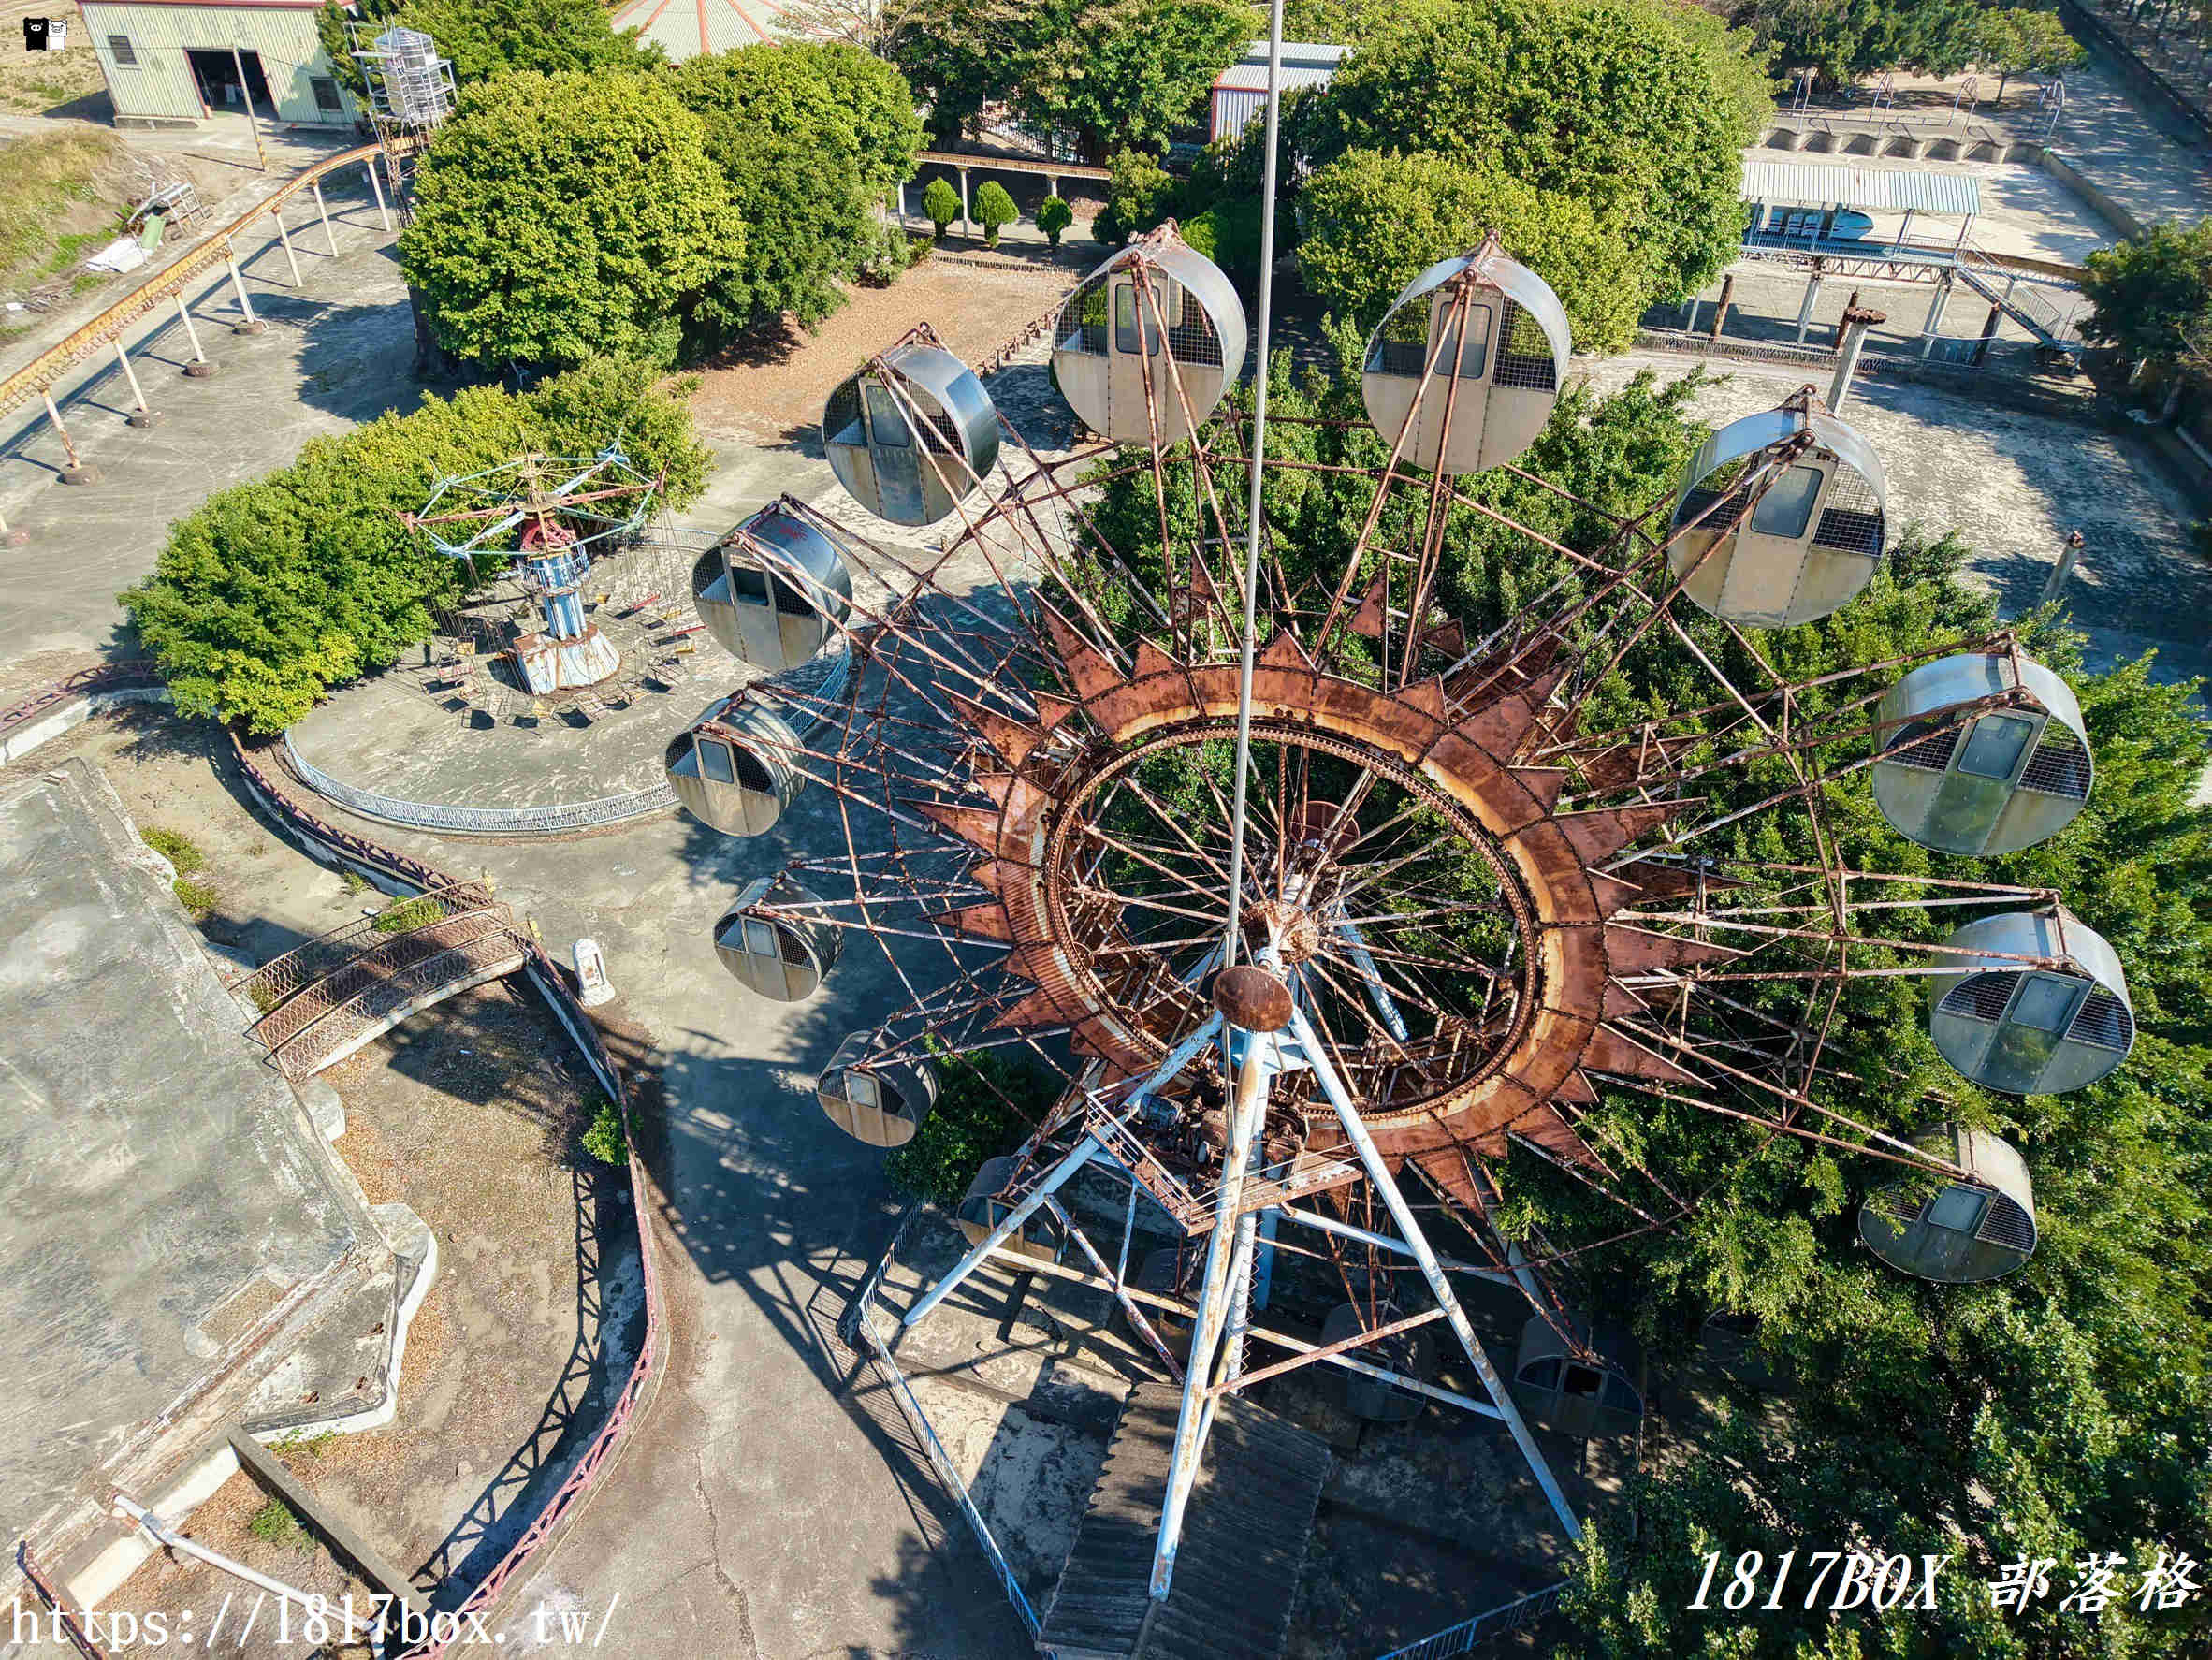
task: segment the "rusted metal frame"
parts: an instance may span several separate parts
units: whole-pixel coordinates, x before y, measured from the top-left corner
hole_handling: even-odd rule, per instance
[[[1683,571],[1672,576],[1671,584],[1655,602],[1630,587],[1650,607],[1649,613],[1619,645],[1606,664],[1583,683],[1599,684],[1615,670],[1657,619],[1664,616],[1681,638],[1695,646],[1670,615],[1671,603],[1719,549],[1725,537],[1739,531],[1768,492],[1810,444],[1809,434],[1801,434],[1767,453],[1743,488],[1746,494],[1742,504],[1716,533],[1714,541]],[[1672,533],[1661,546],[1662,551],[1691,529],[1702,527],[1705,519],[1726,502],[1724,496],[1689,524]],[[1734,692],[1733,685],[1698,654],[1722,685]]]
[[[1171,337],[1154,284],[1148,278],[1137,287],[1157,328],[1161,357],[1167,367],[1166,378],[1172,389],[1189,436],[1194,480],[1194,507],[1198,506],[1198,481],[1203,481],[1206,506],[1211,510],[1225,554],[1230,546],[1229,530],[1200,434],[1201,429],[1191,406],[1173,354]],[[1192,560],[1205,574],[1215,606],[1227,628],[1237,626],[1223,602],[1223,588],[1204,563],[1202,531],[1193,543]],[[1162,496],[1162,569],[1172,577]],[[1144,371],[1149,415],[1152,394],[1151,364],[1154,354],[1147,352],[1140,361]],[[1157,419],[1152,426],[1156,477],[1161,465]],[[1256,371],[1264,375],[1267,367],[1261,363]]]
[[[1824,899],[1821,903],[1757,905],[1668,911],[1636,911],[1629,914],[1633,921],[1667,921],[1728,926],[1727,919],[1739,916],[1826,914],[1827,907]],[[1852,914],[1885,910],[1926,910],[1940,907],[1976,905],[1995,902],[1989,896],[1963,895],[1959,896],[1893,900],[1855,900],[1851,907]],[[1847,876],[1856,877],[1864,873],[1844,871]],[[1831,938],[1836,936],[1815,933],[1813,937]]]
[[[1928,874],[1879,872],[1853,867],[1850,873],[1855,881],[1889,882],[1962,892],[1985,893],[1999,897],[2044,903],[2059,902],[2064,896],[2054,889],[2021,886],[2014,883],[1981,883]],[[1824,877],[1829,872],[1826,866],[1777,861],[1769,862],[1723,857],[1709,862],[1716,867],[1740,866],[1784,874]]]
[[[939,450],[925,442],[919,443],[923,454],[952,499],[968,534],[963,540],[969,541],[982,552],[985,561],[1025,626],[1034,629],[1037,622],[1024,604],[1015,584],[1009,581],[967,504],[971,488],[955,488],[945,466],[938,459]],[[907,394],[880,353],[869,357],[866,366],[877,371],[880,383],[889,393],[918,442],[924,432],[935,430]],[[962,471],[976,489],[982,488],[983,482],[961,456]],[[931,343],[941,344],[924,323],[917,328],[926,333]],[[1050,558],[1040,549],[1040,557]]]
[[[795,503],[801,514],[836,545],[857,545],[918,585],[904,596],[884,585],[894,597],[894,604],[885,613],[867,610],[857,601],[847,602],[868,620],[910,644],[939,664],[980,686],[989,685],[994,677],[979,664],[954,662],[922,640],[921,630],[906,626],[918,608],[924,589],[974,620],[979,637],[1004,635],[1005,625],[936,582],[935,567],[916,567],[877,544],[857,536],[802,502]],[[777,567],[779,575],[796,577],[803,590],[830,592],[794,562],[749,536],[747,544]],[[963,636],[960,631],[939,624],[929,630],[957,648]],[[861,648],[857,632],[847,621],[833,623],[856,650]],[[925,702],[937,706],[918,683],[901,677]],[[830,608],[816,605],[827,621]],[[888,655],[878,650],[872,654],[883,659]]]
[[[1063,512],[1071,512],[1105,561],[1124,575],[1130,597],[1150,610],[1157,621],[1171,626],[1171,620],[1111,541],[1100,532],[1088,511],[1075,499],[1077,491],[1085,487],[1082,481],[1072,486],[1062,483],[1058,475],[1067,467],[1091,464],[1103,456],[1119,455],[1118,445],[1103,444],[1048,464],[1039,458],[1025,437],[1002,413],[999,417],[1002,428],[1012,436],[1031,463],[1032,472],[984,511],[983,522],[1010,514],[1009,502],[1018,505],[1048,547],[1052,539],[1038,522],[1030,488],[1035,486]],[[1049,561],[1052,572],[1101,636],[1111,633],[1087,595],[1061,568],[1056,557]],[[1089,481],[1098,486],[1138,470],[1137,464],[1110,469]]]
[[[428,526],[498,518],[511,524],[526,517],[543,518],[590,502],[657,490],[664,483],[664,473],[661,478],[610,486],[598,490],[561,495],[559,500],[542,504],[518,505],[513,501],[433,515],[400,514],[400,522],[410,530]],[[613,458],[597,458],[582,476],[587,478],[609,463]]]
[[[1786,1088],[1714,1058],[1694,1044],[1684,1042],[1661,1028],[1642,1026],[1618,1018],[1614,1023],[1620,1029],[1644,1040],[1654,1040],[1730,1079],[1813,1112],[1833,1122],[1841,1124],[1912,1157],[1899,1161],[1915,1162],[1920,1155],[1910,1144],[1811,1099],[1801,1091]],[[1811,1134],[1791,1125],[1781,1125],[1788,1133],[1802,1135]]]
[[[1137,1332],[1145,1340],[1176,1383],[1184,1381],[1183,1368],[1132,1298],[1120,1274],[1113,1274],[1084,1232],[1055,1195],[1047,1197],[1044,1207],[1077,1245],[1100,1277],[1107,1280],[1112,1295]]]
[[[1463,963],[1405,952],[1366,941],[1362,947],[1377,960],[1407,967],[1442,968],[1459,972],[1470,969],[1492,979],[1505,980],[1509,979],[1488,965],[1472,958]],[[1324,948],[1324,954],[1334,954]]]
[[[1415,568],[1406,616],[1406,638],[1397,677],[1400,690],[1411,682],[1420,648],[1420,639],[1435,573],[1440,559],[1449,514],[1449,500],[1459,493],[1448,485],[1447,473],[1440,463],[1433,472],[1429,486],[1427,514],[1420,554]],[[1456,367],[1465,345],[1463,334],[1471,306],[1472,288],[1461,282],[1453,299],[1449,337],[1455,363],[1446,393],[1443,425],[1439,439],[1439,462],[1450,441],[1461,379]],[[1390,617],[1387,588],[1382,626],[1386,643],[1383,654],[1385,680],[1389,678],[1388,639]]]
[[[1625,1078],[1608,1078],[1608,1082],[1645,1095],[1744,1122],[1772,1134],[1783,1134],[1857,1156],[1874,1157],[1901,1166],[1961,1179],[1973,1179],[1960,1166],[1911,1149],[1909,1144],[1885,1137],[1892,1146],[1905,1148],[1912,1156],[1848,1141],[1724,1105],[1713,1099],[1683,1096],[1655,1085]]]
[[[1145,338],[1146,327],[1143,313],[1138,313],[1138,355],[1150,437],[1147,453],[1157,509],[1158,531],[1163,569],[1171,570],[1172,546],[1166,495],[1165,457],[1157,437],[1161,428],[1153,386],[1152,357],[1167,345],[1164,330],[1155,337],[1157,347]],[[1153,286],[1153,265],[1140,254],[1129,266],[1136,279],[1134,285],[1140,293],[1149,295]]]
[[[901,811],[887,799],[879,800],[848,787],[842,780],[797,764],[800,757],[811,762],[824,760],[802,741],[788,743],[743,731],[718,720],[698,721],[691,730],[749,749],[756,748],[781,757],[800,778],[841,796],[846,796],[924,834],[936,834],[936,825]]]
[[[1126,788],[1162,822],[1176,831],[1192,852],[1203,859],[1227,881],[1227,871],[1205,853],[1198,841],[1190,836],[1181,821],[1152,794],[1135,777],[1132,768],[1116,776],[1113,783],[1118,788]]]
[[[1330,607],[1314,636],[1313,650],[1320,654],[1342,614],[1392,486],[1399,478],[1398,466],[1407,440],[1444,357],[1441,346],[1429,359],[1397,438],[1393,441],[1380,478],[1376,482],[1364,521],[1348,555],[1346,569],[1332,595]],[[1453,345],[1456,368],[1457,342]],[[1387,585],[1388,565],[1383,572]],[[1346,467],[1346,472],[1362,471]]]
[[[1375,1190],[1381,1197],[1493,1404],[1569,1538],[1579,1542],[1583,1533],[1504,1382],[1491,1361],[1407,1203],[1375,1145],[1331,1056],[1304,1014],[1293,1004],[1290,1031],[1306,1050],[1309,1063]]]
[[[1722,920],[1724,914],[1715,912],[1699,919],[1706,925],[1780,939],[1809,939],[1829,944],[1844,939],[1857,944],[1942,957],[1957,957],[1963,954],[1941,944],[1862,935],[1848,935],[1822,929],[1783,927],[1768,925],[1729,923]],[[2031,955],[1976,946],[1970,954],[1972,957],[2017,961],[2028,967],[2056,968],[2061,959],[2047,955]],[[1659,916],[1648,920],[1687,921],[1678,916]]]
[[[1495,470],[1506,472],[1526,482],[1611,521],[1615,537],[1628,533],[1658,508],[1667,498],[1664,496],[1638,515],[1628,516],[1616,513],[1564,487],[1521,468],[1516,462],[1500,462]]]
[[[1298,965],[1296,972],[1302,975],[1309,970],[1317,976],[1347,1005],[1359,1010],[1374,1032],[1398,1053],[1401,1065],[1419,1066],[1419,1058],[1407,1044],[1390,1030],[1369,1008],[1368,1000],[1362,993],[1349,990],[1324,968],[1319,957],[1313,957]]]
[[[1404,1332],[1446,1319],[1446,1312],[1441,1306],[1363,1331],[1332,1344],[1328,1344],[1211,1386],[1207,1392],[1214,1396],[1233,1393],[1280,1376]]]

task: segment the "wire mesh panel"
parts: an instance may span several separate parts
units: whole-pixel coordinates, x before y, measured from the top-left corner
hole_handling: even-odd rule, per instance
[[[1508,299],[1505,303],[1497,361],[1492,375],[1493,386],[1555,393],[1558,384],[1558,367],[1549,342],[1535,319],[1522,308]]]
[[[1885,548],[1885,519],[1882,497],[1868,479],[1850,467],[1840,465],[1829,473],[1812,539],[1814,546],[1878,558]]]

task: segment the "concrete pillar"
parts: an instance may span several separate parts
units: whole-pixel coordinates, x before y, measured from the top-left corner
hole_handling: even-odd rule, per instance
[[[297,288],[302,287],[303,284],[287,231],[278,208],[272,205],[269,211],[290,269],[293,285]]]
[[[1710,338],[1716,341],[1721,337],[1728,313],[1732,305],[1735,276],[1731,273],[1725,275],[1710,330]]]
[[[969,197],[969,168],[961,166],[958,169],[960,187],[963,235],[973,236],[973,231],[970,220]]]
[[[1942,327],[1943,315],[1952,288],[1952,279],[1948,274],[1940,279],[1924,323],[1922,331],[1923,339],[1921,353],[1924,358],[1929,357]]]
[[[383,193],[377,172],[375,162],[372,158],[363,164],[367,174],[385,230],[388,232],[393,228],[391,216]]]
[[[97,468],[83,463],[51,393],[49,389],[41,393],[42,400],[51,423],[62,440],[68,464],[59,473],[64,484],[87,485],[98,482],[100,475]]]
[[[319,180],[311,182],[311,186],[318,211],[318,215],[326,234],[327,255],[333,258],[337,257],[338,251],[336,247],[334,232],[327,211],[327,207]]]
[[[213,373],[215,366],[206,358],[183,294],[180,291],[175,298],[176,308],[192,347],[192,359],[184,366],[183,372],[191,378],[206,378]]]
[[[2071,532],[2062,546],[2059,560],[2044,589],[2039,604],[2047,605],[2059,601],[2074,569],[2085,540],[2083,533],[2077,530]]]
[[[149,407],[123,342],[119,337],[114,342],[114,349],[117,359],[132,393],[136,408],[127,418],[127,423],[134,428],[149,428],[155,424],[158,417]]]
[[[1832,413],[1840,413],[1849,398],[1853,377],[1863,351],[1864,342],[1871,328],[1887,320],[1885,313],[1870,309],[1862,310],[1854,303],[1845,313],[1839,326],[1841,337],[1838,366],[1826,402]]]
[[[244,319],[233,327],[233,333],[246,335],[260,334],[266,327],[254,313],[240,270],[233,254],[226,258],[226,265],[233,283],[235,293]]]
[[[1812,313],[1816,306],[1822,284],[1822,274],[1816,266],[1809,279],[1797,321],[1796,340],[1799,344],[1804,342]]]

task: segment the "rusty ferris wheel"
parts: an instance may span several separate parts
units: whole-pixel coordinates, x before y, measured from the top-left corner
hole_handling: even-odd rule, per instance
[[[824,648],[852,654],[834,701],[774,678],[719,704],[669,747],[670,776],[692,813],[731,835],[764,831],[804,784],[831,793],[848,844],[741,894],[715,941],[738,978],[772,997],[810,994],[855,928],[884,943],[908,1000],[842,1045],[819,1087],[825,1111],[863,1140],[897,1145],[929,1110],[932,1057],[1013,1046],[1058,1070],[1066,1091],[971,1206],[973,1250],[905,1315],[910,1325],[1044,1213],[1143,1332],[1171,1305],[1192,1326],[1187,1363],[1154,1342],[1185,1392],[1151,1585],[1164,1598],[1213,1399],[1309,1362],[1504,1420],[1570,1536],[1579,1526],[1450,1287],[1463,1271],[1518,1284],[1568,1357],[1605,1365],[1551,1283],[1576,1254],[1503,1236],[1494,1216],[1533,1157],[1619,1207],[1621,1236],[1665,1225],[1695,1202],[1620,1133],[1611,1114],[1642,1099],[1704,1108],[1717,1135],[1809,1137],[1886,1172],[1860,1212],[1864,1241],[1898,1268],[1959,1282],[2003,1273],[2034,1246],[2033,1201],[2017,1155],[1984,1131],[1894,1137],[1835,1106],[1839,1011],[1855,979],[1919,979],[1936,1047],[1970,1081],[2012,1094],[2080,1087],[2123,1059],[2134,1029],[2116,956],[2049,891],[1845,866],[1832,804],[1866,791],[1894,829],[1945,855],[2003,854],[2057,834],[2087,800],[2093,766],[2072,692],[2004,634],[1792,681],[1769,634],[1833,613],[1872,580],[1891,529],[1881,459],[1811,392],[1713,432],[1666,500],[1612,513],[1515,466],[1553,415],[1571,344],[1557,298],[1493,240],[1416,278],[1368,342],[1361,391],[1386,459],[1369,467],[1264,455],[1253,412],[1224,404],[1245,359],[1246,319],[1232,285],[1168,226],[1114,255],[1066,303],[1052,349],[1057,387],[1097,441],[1043,461],[925,328],[872,358],[830,399],[822,437],[840,481],[878,518],[950,531],[934,552],[861,536],[789,497],[760,511],[702,559],[694,592],[716,637],[748,662],[789,671]],[[1348,1330],[1247,1368],[1251,1286],[1265,1223],[1308,1230],[1351,1276],[1382,1264],[1429,1305],[1354,1292]],[[1109,1162],[1191,1238],[1204,1266],[1177,1300],[1138,1301],[1053,1195],[1078,1169]],[[1556,578],[1481,633],[1443,606],[1448,536],[1465,521]],[[1364,518],[1319,562],[1271,517],[1264,487],[1302,472],[1361,492]],[[1686,657],[1705,684],[1631,720],[1594,719],[1622,665],[1658,643]],[[1569,503],[1588,533],[1574,546],[1501,512],[1465,481],[1492,469]],[[1482,1390],[1456,1395],[1401,1369],[1407,1332],[1448,1324]],[[1445,1260],[1428,1237],[1441,1209],[1489,1258]],[[1939,940],[1894,925],[1904,909],[1960,921]]]

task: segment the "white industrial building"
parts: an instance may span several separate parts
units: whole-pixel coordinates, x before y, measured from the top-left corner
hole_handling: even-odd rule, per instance
[[[340,81],[317,35],[318,0],[80,0],[80,11],[108,82],[117,126],[190,126],[213,116],[248,113],[283,124],[351,126],[360,111]]]
[[[1218,76],[1211,91],[1209,141],[1237,133],[1265,109],[1269,55],[1268,41],[1254,41],[1244,58]],[[1280,85],[1285,93],[1303,87],[1328,84],[1350,49],[1343,46],[1286,42],[1282,46]]]

